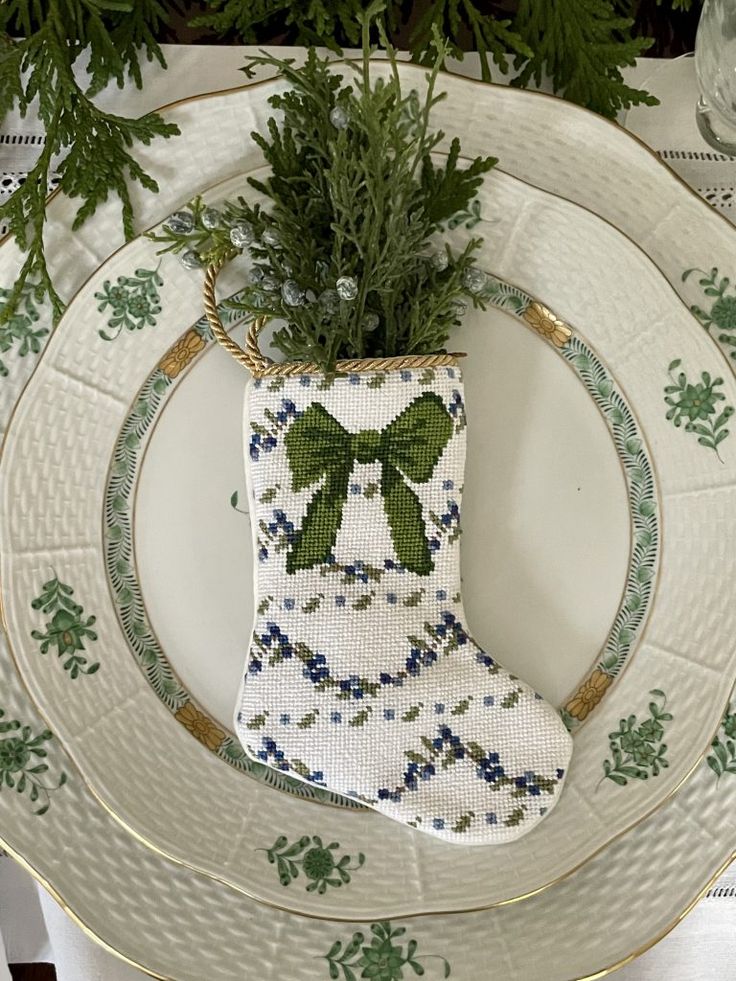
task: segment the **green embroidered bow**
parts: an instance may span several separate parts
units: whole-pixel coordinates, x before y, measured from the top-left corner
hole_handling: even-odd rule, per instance
[[[440,397],[434,393],[425,393],[418,397],[382,431],[366,430],[351,435],[320,403],[313,403],[290,427],[284,439],[295,493],[308,487],[324,476],[325,480],[308,505],[301,528],[296,534],[287,557],[286,570],[290,574],[328,560],[336,541],[348,492],[348,483],[355,463],[381,462],[381,494],[398,561],[413,572],[426,576],[434,568],[426,535],[421,503],[405,480],[423,484],[429,480],[453,430],[452,419]]]

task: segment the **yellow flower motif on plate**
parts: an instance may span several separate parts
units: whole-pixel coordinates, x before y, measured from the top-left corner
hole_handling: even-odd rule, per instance
[[[565,707],[568,713],[580,721],[583,721],[601,700],[613,680],[611,676],[597,668],[582,685]]]
[[[173,379],[182,371],[205,346],[205,342],[196,331],[190,330],[174,345],[161,361],[159,366],[166,375]]]
[[[558,348],[563,348],[571,336],[572,332],[569,326],[555,316],[549,309],[537,302],[532,302],[522,314],[524,320],[539,334]]]
[[[204,745],[211,751],[216,751],[225,737],[225,732],[217,727],[208,716],[196,708],[192,702],[186,702],[175,714],[176,719]]]

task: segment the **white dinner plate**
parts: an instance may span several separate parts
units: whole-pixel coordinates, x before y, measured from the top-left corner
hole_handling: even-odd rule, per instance
[[[600,922],[606,922],[606,928],[602,933],[598,932],[594,936],[587,938],[587,942],[577,934],[577,940],[572,943],[567,943],[574,934],[573,930],[568,931],[560,945],[555,947],[555,957],[559,953],[559,963],[550,964],[550,976],[559,969],[558,977],[570,977],[573,972],[582,973],[590,969],[590,964],[600,965],[605,962],[601,959],[616,950],[614,957],[625,956],[626,951],[632,952],[637,943],[629,947],[628,944],[638,936],[643,938],[642,943],[646,943],[654,937],[657,931],[662,929],[672,921],[672,911],[669,919],[664,918],[668,913],[660,908],[652,909],[651,903],[644,909],[637,907],[638,915],[635,921],[622,915],[614,925],[607,921],[614,916],[610,912],[612,908],[614,894],[620,894],[634,888],[633,882],[636,881],[635,895],[645,895],[639,890],[646,890],[646,876],[640,875],[641,869],[637,874],[636,880],[627,879],[626,872],[631,866],[635,853],[631,853],[629,859],[619,860],[620,864],[616,866],[614,862],[614,857],[627,841],[633,841],[637,835],[642,840],[648,827],[655,828],[655,822],[659,819],[652,819],[630,834],[619,844],[615,845],[592,863],[585,869],[573,876],[568,882],[556,887],[547,894],[550,898],[556,895],[555,907],[557,911],[559,902],[564,905],[567,887],[576,882],[581,883],[590,870],[596,869],[601,882],[605,880],[608,903],[605,908],[609,910],[609,915],[604,915],[601,908]],[[673,882],[678,887],[666,891],[668,900],[668,910],[673,911],[681,910],[685,904],[683,900],[684,895],[691,898],[694,894],[696,882],[702,883],[703,879],[697,879],[705,864],[709,862],[713,868],[716,850],[706,855],[705,843],[697,839],[697,848],[691,841],[691,848],[679,860],[681,875],[674,878]],[[707,210],[702,205],[699,213],[702,224],[712,233],[709,240],[715,259],[720,248],[720,255],[733,254],[724,250],[725,246],[719,246],[719,235],[732,243],[733,234],[730,230],[730,236],[726,234],[722,226],[708,214]],[[527,115],[533,116],[534,107],[540,105],[541,118],[553,112],[553,108],[556,104],[538,97],[531,99],[527,94],[511,93],[516,99],[518,104],[527,109]],[[499,923],[501,918],[515,910],[519,911],[526,910],[530,917],[534,916],[538,918],[543,915],[543,904],[545,900],[545,893],[538,898],[507,910],[497,911],[487,916],[499,917]],[[527,948],[519,952],[518,962],[504,974],[498,976],[513,976],[524,977],[524,967],[523,963]],[[718,832],[723,832],[722,845],[727,840],[727,836],[730,832],[725,817],[719,821],[714,821],[711,814],[711,825],[718,828]],[[677,807],[678,820],[682,820],[679,808],[680,800],[689,800],[692,807],[692,801],[686,793],[679,795],[676,802],[668,806],[663,814],[669,812],[674,814]],[[61,792],[54,798],[54,806],[42,820],[50,821],[55,808],[63,808],[63,798]],[[644,152],[639,148],[633,145],[631,152],[630,167],[635,168],[637,164],[642,162],[642,158],[636,156]],[[585,123],[595,132],[597,127],[606,126],[600,121],[581,113]],[[720,793],[723,800],[727,801],[728,776],[724,776],[721,781],[720,788]],[[615,131],[608,129],[604,129],[612,141],[628,142],[625,136],[618,134],[614,135]],[[617,869],[616,874],[603,874],[603,862],[607,859],[612,863],[611,867]],[[706,799],[710,800],[711,795],[708,790],[711,785],[704,779],[700,790]],[[586,902],[588,909],[593,909],[594,905],[585,894],[576,896],[578,901]],[[126,945],[135,947],[139,937],[134,938],[123,931],[122,935],[127,936]],[[682,203],[689,196],[681,189],[670,186],[669,190],[673,192],[677,189]],[[570,107],[560,105],[560,116],[567,120]],[[685,247],[691,240],[680,235],[680,245],[683,249],[683,256],[686,252]],[[186,973],[187,969],[183,965],[177,970],[176,977],[191,976]],[[664,825],[658,825],[657,834],[669,834],[669,824],[665,830]],[[492,104],[494,99],[499,93],[495,90],[489,90],[490,95],[487,101]],[[668,175],[663,170],[659,175],[662,184],[667,184]],[[696,850],[701,864],[690,862]],[[672,835],[672,848],[676,853],[677,847],[676,836]],[[460,972],[457,976],[467,976],[462,973],[462,963],[458,967],[456,961],[456,972]],[[65,865],[65,874],[69,875],[68,881],[71,886],[73,878]],[[677,199],[677,194],[671,193],[669,199],[669,206],[672,207],[672,198]],[[8,255],[8,261],[10,270],[15,257]],[[647,175],[646,165],[640,175],[643,181]],[[659,870],[662,876],[666,876],[667,870],[664,866]],[[524,931],[524,936],[533,937],[533,931]],[[621,941],[620,925],[624,926],[623,935],[625,939]],[[468,86],[474,96],[478,89]],[[153,950],[153,946],[149,942],[145,950]],[[232,98],[241,97],[243,93],[235,93]],[[503,929],[511,928],[511,923],[507,922]],[[679,287],[687,294],[687,290],[692,287]],[[587,957],[588,967],[581,967]],[[585,128],[581,122],[579,128],[584,133]],[[177,201],[170,201],[169,209],[174,205]],[[14,832],[19,833],[20,821]],[[134,849],[138,848],[131,842],[129,847]],[[196,877],[192,877],[192,882],[200,881]],[[163,956],[163,951],[159,951],[156,956]],[[510,167],[508,160],[513,158],[508,158],[504,162]],[[628,909],[636,904],[628,903]],[[66,793],[71,794],[71,789],[67,788]],[[612,958],[604,963],[613,963]],[[558,172],[557,177],[561,182],[561,176]],[[457,921],[466,919],[458,916]],[[430,921],[416,921],[424,924]],[[718,807],[717,800],[712,806]],[[727,852],[721,852],[721,856],[725,856]],[[517,967],[521,973],[515,974]],[[292,976],[297,976],[297,972],[292,972]],[[113,857],[105,855],[106,860]],[[163,915],[160,906],[158,912]],[[265,969],[262,976],[267,976]],[[90,888],[87,893],[95,891]],[[459,83],[453,82],[453,87]],[[673,866],[672,873],[676,872]],[[687,259],[692,259],[690,254]],[[111,840],[115,836],[109,836]]]

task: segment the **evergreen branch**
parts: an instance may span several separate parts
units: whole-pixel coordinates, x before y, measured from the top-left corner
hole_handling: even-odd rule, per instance
[[[468,213],[484,174],[496,164],[493,157],[478,157],[463,171],[457,167],[461,145],[455,141],[445,162],[436,167],[429,156],[444,136],[430,127],[432,110],[445,95],[435,89],[448,46],[435,35],[433,61],[422,100],[416,91],[402,92],[394,51],[379,20],[384,4],[378,0],[361,17],[364,56],[347,80],[331,70],[330,62],[310,50],[304,65],[296,69],[291,61],[263,54],[248,64],[274,67],[292,87],[269,101],[279,115],[269,120],[266,133],[252,133],[271,171],[267,180],[249,179],[251,186],[265,198],[263,204],[240,200],[213,214],[196,200],[187,212],[173,215],[156,237],[166,251],[183,252],[187,265],[212,261],[234,247],[247,248],[253,261],[252,283],[241,292],[238,306],[245,311],[287,321],[274,335],[274,344],[291,360],[314,360],[329,372],[337,359],[431,353],[442,349],[469,301],[479,305],[484,274],[473,266],[480,240],[474,238],[456,255],[438,236],[458,212]],[[388,80],[371,78],[370,33],[375,30],[387,51],[391,71]]]
[[[479,54],[482,79],[491,80],[491,60],[505,74],[511,57],[518,72],[514,85],[523,86],[549,75],[556,91],[566,98],[611,117],[621,109],[640,104],[655,105],[657,99],[624,83],[620,68],[631,65],[652,44],[652,39],[632,36],[632,16],[639,4],[634,0],[519,0],[516,13],[507,17],[493,13],[497,5],[484,0],[430,0],[419,13],[408,41],[414,60],[430,66],[434,59],[432,39],[436,32],[447,38],[447,53],[461,59],[469,41]],[[270,32],[286,29],[294,43],[322,43],[339,52],[341,44],[356,44],[358,37],[357,26],[367,0],[207,0],[212,12],[194,20],[194,24],[205,24],[224,34],[234,30],[246,43],[260,40]],[[390,0],[385,15],[385,26],[395,33],[404,15],[418,6]],[[676,11],[689,9],[693,0],[668,0]]]
[[[44,248],[43,233],[51,163],[58,153],[68,151],[59,168],[59,190],[81,200],[73,225],[76,230],[111,193],[121,200],[122,223],[127,239],[133,235],[133,209],[128,184],[137,180],[146,190],[157,191],[157,185],[136,160],[131,151],[136,142],[147,144],[157,136],[169,137],[179,129],[153,113],[134,120],[102,111],[89,98],[113,80],[121,87],[129,76],[139,87],[141,83],[139,53],[166,65],[154,34],[168,13],[159,0],[126,3],[121,0],[37,0],[32,5],[19,0],[10,0],[0,8],[0,120],[15,107],[24,116],[34,99],[46,137],[44,147],[26,180],[0,208],[0,215],[26,256],[17,280],[0,313],[0,323],[12,319],[24,290],[31,284],[40,296],[48,295],[55,320],[61,315],[64,305],[49,276]],[[76,61],[84,51],[89,53],[87,89],[83,89],[73,74]],[[11,40],[10,33],[21,35],[20,40]]]
[[[195,17],[191,22],[192,26],[203,26],[212,28],[221,35],[234,30],[243,42],[252,43],[259,40],[259,29],[277,25],[290,31],[296,44],[322,44],[340,52],[340,41],[353,46],[358,44],[360,37],[360,19],[369,5],[363,0],[275,0],[206,0],[211,12]]]
[[[652,39],[631,37],[630,30],[633,22],[630,18],[617,16],[611,0],[556,0],[555,4],[542,0],[520,0],[516,21],[519,30],[534,54],[522,67],[522,59],[517,59],[516,67],[522,69],[511,84],[524,88],[532,80],[539,85],[545,75],[551,77],[555,90],[571,101],[584,105],[606,116],[613,117],[621,109],[640,104],[655,105],[659,101],[645,92],[626,85],[619,67],[634,65],[636,60],[652,43]]]
[[[509,19],[500,19],[488,12],[481,12],[477,0],[433,0],[420,17],[410,37],[411,49],[415,60],[426,65],[433,32],[439,31],[450,39],[449,53],[454,57],[463,58],[463,51],[458,42],[464,31],[471,33],[476,51],[480,54],[481,75],[484,81],[491,81],[489,55],[502,72],[508,71],[508,59],[511,54],[530,59],[534,53]]]

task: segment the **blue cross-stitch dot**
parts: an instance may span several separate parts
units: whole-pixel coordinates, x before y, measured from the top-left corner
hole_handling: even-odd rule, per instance
[[[441,589],[436,591],[436,600],[441,602],[446,600],[447,596],[445,589]]]
[[[350,486],[350,493],[354,495],[359,495],[362,491],[361,485],[353,482]]]
[[[401,380],[406,382],[411,381],[412,377],[411,371],[407,370],[402,370],[400,373]]]
[[[395,593],[390,592],[386,594],[386,602],[392,605],[397,603],[397,597]]]
[[[387,720],[395,720],[395,709],[385,708],[383,711],[384,718]]]
[[[287,714],[282,714],[280,717],[280,723],[283,725],[288,725],[290,722],[290,716]]]
[[[284,609],[289,610],[293,610],[295,606],[295,602],[294,598],[285,598],[283,602]]]
[[[445,822],[443,818],[436,817],[432,821],[432,825],[434,829],[441,830],[445,828]]]
[[[331,722],[338,724],[342,722],[342,717],[340,712],[334,711],[330,715]]]
[[[491,812],[487,812],[485,815],[485,820],[487,824],[492,825],[497,824],[497,817],[495,813]]]
[[[360,376],[357,374],[350,374],[349,377],[349,383],[353,385],[360,385]]]
[[[435,703],[434,709],[436,714],[441,714],[445,712],[445,705],[442,703]]]
[[[489,707],[494,705],[495,700],[493,695],[485,695],[483,698],[483,706]]]
[[[444,490],[450,490],[454,489],[454,481],[450,479],[443,480],[442,486]]]
[[[335,605],[339,607],[345,607],[346,599],[344,595],[336,595],[335,598]]]

